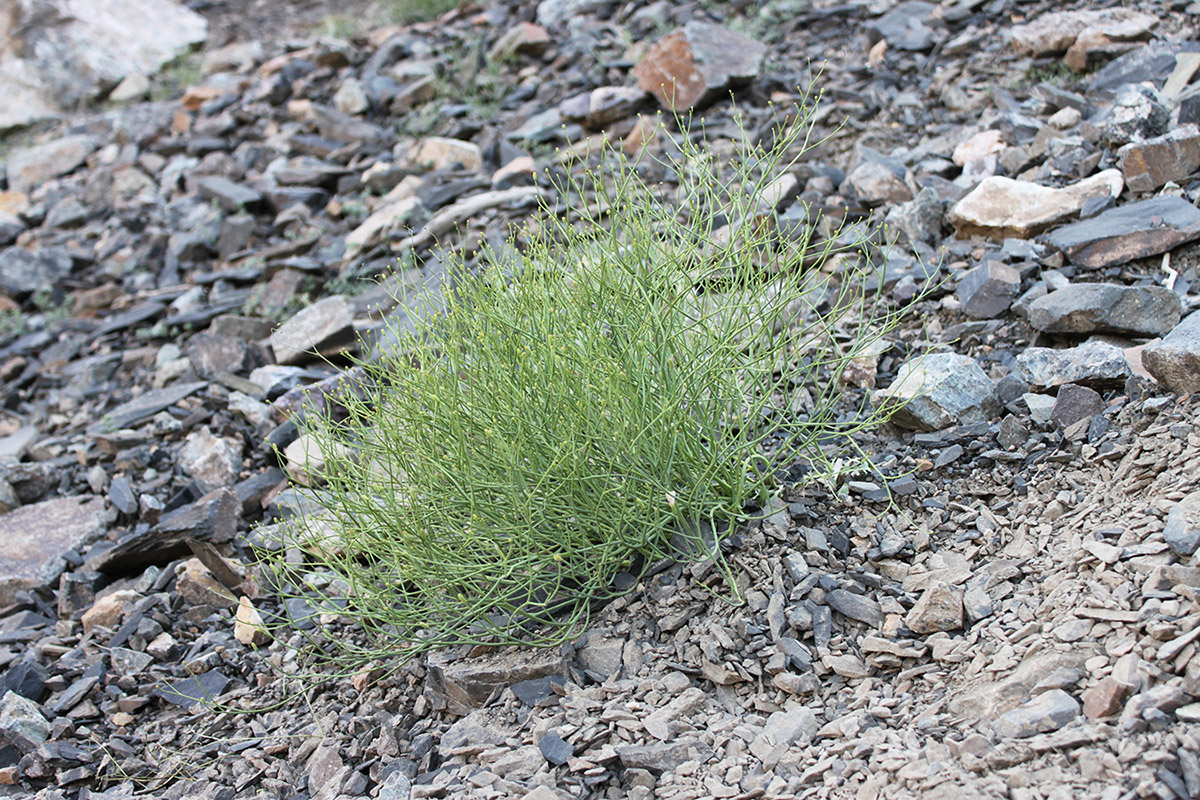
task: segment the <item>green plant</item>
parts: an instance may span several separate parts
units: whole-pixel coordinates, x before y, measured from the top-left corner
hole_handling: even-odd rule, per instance
[[[159,101],[169,99],[179,94],[189,87],[199,82],[203,75],[201,67],[201,55],[197,52],[187,52],[178,56],[162,67],[154,77],[150,95],[152,100]]]
[[[28,331],[29,327],[29,323],[22,312],[18,309],[5,310],[0,311],[0,338],[19,335]]]
[[[389,16],[396,22],[406,23],[430,21],[455,8],[460,4],[460,0],[389,0],[387,7]]]
[[[492,269],[478,275],[458,266],[454,292],[410,330],[392,330],[397,346],[367,362],[337,397],[342,409],[307,421],[326,486],[311,493],[321,510],[294,517],[285,528],[285,548],[263,555],[282,592],[303,595],[316,609],[357,623],[364,637],[332,639],[354,661],[411,657],[432,648],[461,642],[555,644],[580,632],[594,603],[614,595],[618,572],[635,572],[663,556],[709,558],[732,577],[721,548],[722,535],[769,502],[778,470],[798,459],[829,466],[854,433],[882,422],[891,411],[844,404],[840,373],[897,323],[899,312],[858,291],[872,269],[869,252],[835,277],[820,268],[843,245],[782,236],[762,198],[766,187],[807,152],[813,106],[806,106],[768,153],[741,141],[726,170],[685,135],[668,166],[683,182],[674,188],[648,184],[634,165],[612,157],[589,171],[555,178],[562,215],[549,209],[514,237],[523,247],[520,257],[491,254]],[[286,559],[289,547],[301,547],[309,561],[300,567]]]

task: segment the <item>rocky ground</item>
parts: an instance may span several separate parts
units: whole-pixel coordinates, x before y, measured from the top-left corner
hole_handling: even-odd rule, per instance
[[[6,139],[0,189],[0,796],[52,798],[740,798],[839,797],[1184,798],[1200,796],[1200,275],[1200,87],[1195,5],[1153,2],[1099,10],[1014,0],[710,3],[497,0],[406,28],[373,19],[372,4],[194,2],[208,22],[207,45],[163,71],[122,82],[107,99]],[[828,137],[768,200],[782,231],[888,221],[885,279],[863,289],[902,303],[932,275],[942,282],[877,357],[860,363],[845,391],[850,405],[867,392],[916,398],[891,425],[862,440],[876,468],[829,486],[797,486],[729,544],[748,603],[724,604],[712,564],[660,563],[568,648],[442,651],[394,672],[301,680],[303,632],[266,635],[255,625],[283,611],[255,579],[249,552],[296,503],[285,473],[308,469],[295,422],[310,386],[337,379],[345,355],[367,355],[382,326],[407,319],[397,286],[440,287],[439,246],[473,254],[538,208],[544,167],[567,168],[603,142],[656,154],[676,131],[654,112],[703,110],[712,153],[730,152],[732,88],[754,138],[812,82],[824,96],[816,135]]]

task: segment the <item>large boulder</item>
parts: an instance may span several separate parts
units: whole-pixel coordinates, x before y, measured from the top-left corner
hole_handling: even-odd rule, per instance
[[[129,75],[149,75],[187,48],[204,41],[208,32],[205,18],[172,0],[7,0],[0,15],[0,94],[5,98],[0,107],[0,130],[27,125],[39,120],[57,117],[64,110],[108,92]]]

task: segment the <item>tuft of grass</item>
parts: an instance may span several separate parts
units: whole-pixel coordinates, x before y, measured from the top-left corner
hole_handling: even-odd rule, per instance
[[[725,168],[684,135],[664,166],[682,182],[672,188],[647,182],[635,165],[614,156],[588,170],[554,176],[556,202],[512,237],[522,249],[492,254],[482,275],[457,265],[453,291],[408,328],[390,331],[399,346],[359,364],[326,414],[313,414],[304,425],[323,461],[324,487],[307,490],[318,508],[287,522],[282,549],[261,554],[279,592],[303,597],[316,610],[356,624],[362,636],[331,638],[339,657],[353,662],[404,659],[450,644],[558,644],[581,632],[595,603],[616,595],[618,574],[638,572],[663,557],[711,559],[724,573],[731,593],[738,585],[721,547],[723,537],[770,502],[778,472],[798,459],[830,468],[856,432],[878,425],[894,411],[844,403],[841,373],[898,323],[899,312],[858,290],[873,269],[865,238],[842,244],[780,233],[762,199],[765,188],[807,152],[815,103],[799,110],[768,153],[742,140]],[[821,269],[831,256],[850,249],[861,256],[835,275]]]
[[[388,14],[395,22],[404,23],[425,22],[430,21],[455,8],[460,4],[460,0],[388,0],[387,6]]]

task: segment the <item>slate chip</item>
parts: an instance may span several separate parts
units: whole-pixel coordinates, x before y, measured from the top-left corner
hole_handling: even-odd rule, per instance
[[[207,703],[219,697],[231,680],[217,670],[210,670],[198,675],[156,689],[153,694],[173,704],[190,709],[201,703]]]

